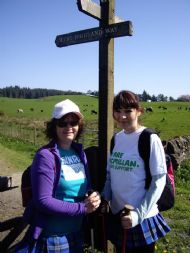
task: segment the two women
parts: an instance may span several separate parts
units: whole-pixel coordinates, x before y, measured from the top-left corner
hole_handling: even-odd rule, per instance
[[[46,135],[52,141],[37,152],[32,165],[32,178],[33,200],[26,209],[24,216],[27,221],[31,224],[26,236],[26,240],[16,252],[21,253],[28,247],[28,243],[31,242],[31,252],[36,253],[41,253],[59,250],[59,252],[76,253],[83,252],[82,241],[82,222],[85,215],[94,211],[100,206],[100,198],[98,193],[94,192],[87,198],[86,194],[91,188],[89,182],[89,178],[86,157],[81,145],[73,141],[79,137],[82,130],[83,122],[83,117],[77,105],[68,99],[55,105],[51,121],[47,123]],[[144,163],[138,152],[138,140],[141,133],[145,127],[140,124],[139,118],[143,111],[141,107],[137,96],[133,93],[129,91],[121,91],[115,97],[113,103],[113,116],[118,125],[122,130],[115,135],[115,145],[108,161],[107,170],[107,177],[103,193],[105,199],[110,202],[111,208],[113,215],[109,223],[109,238],[116,247],[117,253],[123,252],[138,253],[153,253],[155,250],[155,242],[166,234],[170,229],[163,217],[159,212],[156,204],[164,188],[166,177],[166,167],[164,151],[160,138],[155,134],[151,134],[150,161],[150,169],[152,177],[151,183],[149,188],[145,190],[145,174]],[[132,205],[133,209],[129,214],[121,213],[126,204]],[[123,242],[124,235],[126,236]]]

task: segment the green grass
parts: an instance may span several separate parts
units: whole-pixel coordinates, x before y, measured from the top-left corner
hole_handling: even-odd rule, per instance
[[[59,102],[65,99],[70,99],[74,102],[80,107],[81,111],[88,120],[94,119],[98,119],[96,115],[91,115],[91,111],[92,109],[97,111],[98,105],[98,98],[82,95],[66,95],[64,96],[57,96],[47,97],[40,99],[18,99],[1,97],[0,100],[0,111],[4,113],[5,116],[13,118],[28,119],[47,120],[52,117],[51,116],[52,110],[54,105]],[[20,109],[18,108],[22,108],[24,112],[22,113],[17,113],[17,109]]]
[[[190,207],[189,209],[190,200],[189,195],[190,197],[190,160],[183,163],[180,168],[175,173],[176,190],[175,207],[170,210],[163,212],[163,216],[167,219],[168,223],[172,229],[170,233],[168,233],[166,237],[158,241],[157,247],[158,247],[157,252],[164,252],[164,250],[168,250],[166,252],[186,253],[190,252]]]
[[[190,111],[185,109],[188,107],[189,109],[190,103],[174,102],[168,102],[163,104],[169,109],[165,110],[157,108],[162,104],[160,103],[153,103],[152,107],[153,107],[154,112],[152,113],[145,113],[142,118],[146,126],[154,128],[160,133],[161,138],[167,140],[171,138],[182,136],[185,136],[190,134],[190,128],[189,130],[190,122]],[[177,109],[178,107],[182,107],[181,111]]]
[[[68,98],[72,100],[79,105],[79,106],[87,124],[95,120],[97,126],[98,115],[92,115],[90,110],[94,110],[98,111],[98,98],[82,95],[68,95],[64,96],[56,96],[48,97],[40,99],[17,99],[0,97],[0,124],[5,121],[11,122],[15,124],[22,124],[29,125],[44,126],[44,122],[50,119],[53,107],[55,103],[59,102],[64,99]],[[142,105],[144,107],[152,107],[154,112],[148,113],[144,113],[142,117],[142,123],[146,126],[151,127],[157,130],[160,134],[161,139],[166,140],[179,136],[185,136],[190,135],[190,109],[190,102],[150,102],[152,103],[143,102]],[[24,113],[17,113],[17,108],[22,108],[24,111]],[[163,107],[163,106],[167,108],[167,110],[163,110],[160,106]],[[33,108],[33,111],[30,110]],[[178,108],[182,108],[179,110]]]
[[[1,136],[0,137],[0,150],[1,160],[3,163],[5,167],[5,171],[2,171],[1,174],[6,173],[10,174],[16,172],[22,171],[30,164],[37,149],[36,147],[26,142],[21,141],[15,139],[15,140]]]

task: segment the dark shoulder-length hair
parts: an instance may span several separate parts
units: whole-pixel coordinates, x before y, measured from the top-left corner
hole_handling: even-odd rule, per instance
[[[143,108],[141,107],[138,95],[130,91],[126,90],[122,90],[114,97],[113,104],[113,112],[123,108],[124,109],[130,108],[134,108],[142,112],[143,112]]]
[[[58,141],[57,140],[56,127],[57,123],[57,119],[53,118],[47,122],[46,123],[45,135],[47,139],[52,140]],[[84,122],[82,118],[80,119],[79,120],[79,129],[76,137],[75,140],[78,140],[82,133],[84,128]],[[64,120],[64,117],[63,118]]]

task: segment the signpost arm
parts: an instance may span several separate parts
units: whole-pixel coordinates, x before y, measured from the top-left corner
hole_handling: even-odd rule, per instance
[[[110,140],[113,134],[113,129],[112,104],[114,92],[114,39],[104,38],[99,41],[99,120],[98,124],[99,134],[99,151],[100,149],[99,158],[99,166],[101,166],[102,175],[101,176],[101,180],[100,185],[101,183],[102,187],[105,181],[106,173],[106,167],[108,154],[109,152]],[[101,14],[100,27],[104,27],[109,24],[114,23],[114,10],[115,0],[110,1],[108,0],[100,0],[101,10]]]
[[[77,4],[79,11],[83,12],[88,15],[98,20],[101,20],[101,9],[100,5],[97,4],[90,0],[77,0]],[[119,17],[115,16],[114,19],[114,23],[117,23],[125,21]]]

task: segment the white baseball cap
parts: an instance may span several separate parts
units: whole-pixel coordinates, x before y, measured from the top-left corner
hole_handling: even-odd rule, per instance
[[[59,119],[65,115],[69,113],[74,113],[78,116],[80,117],[78,118],[83,118],[83,116],[80,112],[80,109],[79,108],[75,103],[68,99],[67,99],[65,100],[64,100],[56,104],[55,105],[52,113],[52,117],[56,119]]]

